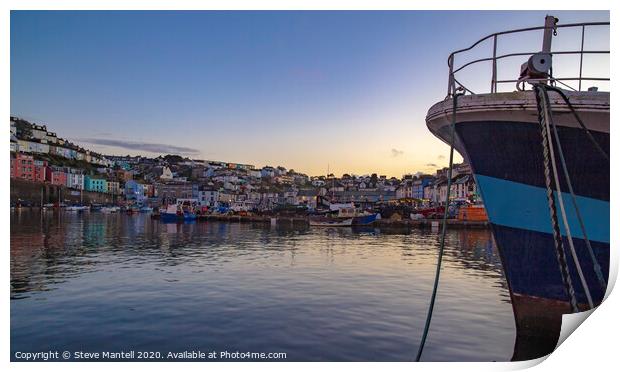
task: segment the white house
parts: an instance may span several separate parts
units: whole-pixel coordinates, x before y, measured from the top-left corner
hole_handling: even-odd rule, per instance
[[[45,125],[41,126],[34,124],[33,124],[31,128],[31,133],[33,138],[35,138],[39,140],[44,139],[47,134],[47,129]]]
[[[66,186],[69,188],[81,190],[85,189],[84,188],[84,176],[85,175],[70,171],[66,173]]]
[[[223,193],[225,192],[220,192],[218,195],[218,202],[220,203],[224,203],[228,205],[230,205],[235,199],[235,195],[232,193],[227,193],[229,192]]]
[[[47,132],[44,137],[44,139],[48,142],[46,143],[55,144],[59,141],[58,140],[56,133],[52,132]]]
[[[262,171],[260,170],[253,169],[248,171],[248,175],[253,178],[261,178],[262,176]]]
[[[432,182],[430,183],[424,187],[424,199],[428,200],[431,203],[436,203],[438,199],[437,189],[436,184],[436,182]]]
[[[409,182],[403,182],[396,190],[396,198],[399,199],[412,198],[413,191],[413,187],[411,183]]]
[[[50,149],[49,145],[45,143],[35,142],[24,140],[18,140],[19,151],[21,152],[34,153],[49,153]]]
[[[206,190],[202,190],[198,191],[198,201],[201,206],[206,206],[210,208],[217,208],[219,205],[219,192],[216,190],[208,189]]]
[[[162,173],[159,178],[163,180],[171,180],[175,177],[174,176],[172,172],[169,167],[168,168],[167,166],[162,169]]]

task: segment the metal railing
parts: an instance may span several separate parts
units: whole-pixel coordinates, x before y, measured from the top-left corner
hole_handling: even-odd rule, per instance
[[[560,77],[550,76],[549,81],[553,84],[558,83],[572,90],[581,90],[582,86],[582,81],[609,81],[610,77],[583,77],[583,56],[589,54],[609,54],[610,50],[584,50],[584,43],[586,27],[609,26],[610,22],[590,22],[586,23],[557,24],[552,27],[541,26],[525,28],[499,32],[489,35],[477,41],[469,47],[452,52],[448,58],[449,73],[448,88],[448,96],[451,96],[457,90],[457,84],[470,94],[476,94],[456,79],[455,74],[469,66],[479,63],[492,61],[491,84],[490,93],[497,93],[497,84],[510,83],[518,84],[522,81],[518,79],[498,80],[497,75],[497,65],[498,61],[506,58],[518,56],[530,56],[541,51],[512,53],[497,55],[498,40],[500,36],[504,35],[549,29],[553,30],[555,36],[555,30],[561,28],[581,28],[581,45],[580,50],[562,51],[555,51],[550,53],[553,55],[579,55],[579,74],[575,77]],[[456,68],[455,67],[455,58],[458,54],[470,51],[483,42],[492,39],[493,43],[492,57],[480,58],[466,63]],[[578,81],[578,89],[575,89],[563,82]]]

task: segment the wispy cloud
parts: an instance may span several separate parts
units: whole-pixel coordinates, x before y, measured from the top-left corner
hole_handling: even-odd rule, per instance
[[[437,166],[437,164],[433,163],[428,163],[427,162],[426,167],[431,167],[436,168]]]
[[[391,155],[392,157],[396,157],[400,156],[404,154],[404,151],[393,148],[391,150]]]
[[[94,138],[83,138],[77,140],[79,141],[94,144],[108,146],[117,147],[126,149],[144,151],[152,153],[176,154],[183,155],[196,155],[201,152],[197,149],[186,147],[169,145],[167,144],[149,143],[133,141],[112,139]]]
[[[440,155],[436,158],[439,160],[444,160],[446,157],[444,155]]]

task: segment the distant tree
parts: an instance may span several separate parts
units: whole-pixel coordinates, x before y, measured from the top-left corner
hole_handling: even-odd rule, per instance
[[[162,159],[171,164],[177,164],[184,161],[184,159],[182,156],[169,154],[162,157],[164,158]]]
[[[179,173],[179,174],[181,177],[185,177],[189,180],[192,180],[192,172],[191,168],[183,168]]]
[[[32,127],[30,123],[26,121],[19,119],[15,122],[15,126],[17,131],[17,137],[21,139],[28,139],[32,137]]]
[[[370,179],[370,183],[373,188],[376,187],[377,181],[378,181],[378,177],[376,173],[372,173]]]

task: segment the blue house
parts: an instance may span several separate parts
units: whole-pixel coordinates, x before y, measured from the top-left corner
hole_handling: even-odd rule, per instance
[[[125,196],[127,201],[134,201],[138,203],[142,203],[146,199],[145,192],[145,188],[143,184],[139,183],[134,180],[130,180],[125,183]]]
[[[424,188],[429,185],[431,184],[434,179],[434,177],[433,176],[429,176],[423,175],[413,181],[412,186],[412,198],[417,199],[424,199]]]

